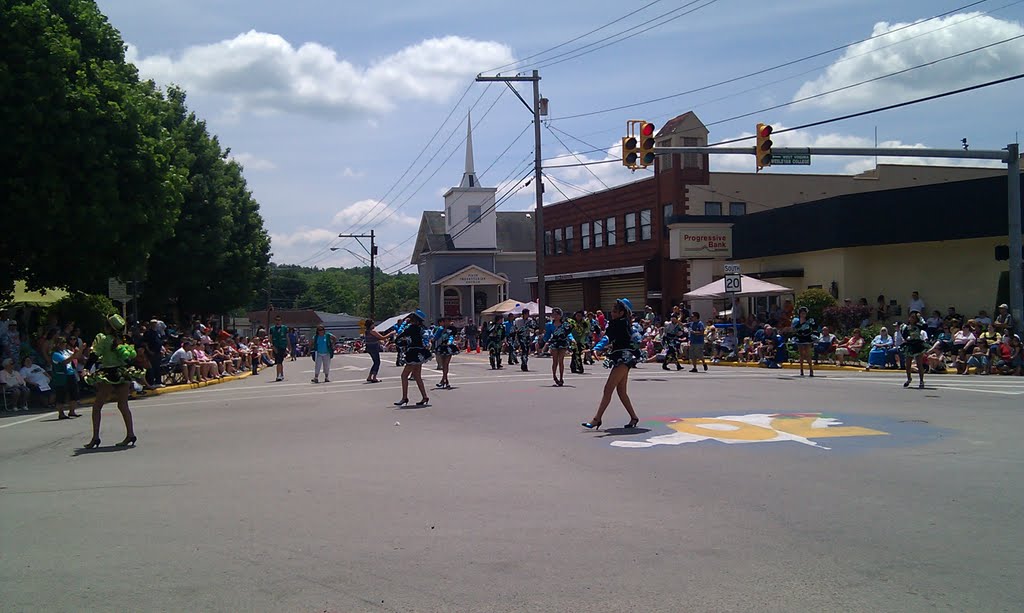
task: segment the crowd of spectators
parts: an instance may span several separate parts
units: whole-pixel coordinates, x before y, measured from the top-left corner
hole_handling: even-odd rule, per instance
[[[255,373],[261,367],[273,365],[270,340],[262,327],[253,338],[221,329],[214,322],[194,319],[185,326],[176,326],[155,317],[144,323],[137,323],[126,332],[137,353],[136,365],[146,371],[145,380],[133,382],[133,391],[139,393],[176,384],[188,384],[214,380],[248,371]],[[30,404],[42,408],[53,408],[73,414],[82,394],[91,392],[84,380],[91,339],[84,339],[75,321],[60,322],[51,317],[30,333],[23,330],[19,322],[9,318],[7,311],[0,310],[0,358],[4,366],[0,374],[4,410],[27,410]]]

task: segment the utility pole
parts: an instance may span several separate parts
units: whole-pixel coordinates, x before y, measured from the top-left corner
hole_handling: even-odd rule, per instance
[[[1022,261],[1022,229],[1020,187],[1020,167],[1019,144],[1012,143],[1007,145],[1008,191],[1008,227],[1010,252],[1009,257],[1009,282],[1011,311],[1017,333],[1024,332],[1024,285],[1024,273]]]
[[[370,258],[369,285],[369,304],[369,318],[375,318],[375,257],[377,253],[377,248],[375,244],[375,231],[371,230],[369,234],[338,234],[339,238],[354,238],[368,254]],[[362,238],[370,238],[370,247],[368,250],[359,239]]]
[[[511,77],[493,76],[494,77],[476,76],[476,82],[503,82],[507,84],[514,82],[533,82],[533,105],[528,104],[516,90],[509,85],[513,92],[533,114],[535,145],[535,167],[534,171],[535,199],[535,238],[537,287],[538,321],[543,325],[546,315],[545,258],[543,210],[543,191],[541,157],[541,131],[540,120],[542,108],[542,101],[539,91],[539,82],[541,78],[538,70],[532,70],[532,76],[525,76],[519,75]]]

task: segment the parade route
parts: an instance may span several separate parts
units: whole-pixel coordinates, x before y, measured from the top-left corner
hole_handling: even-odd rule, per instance
[[[707,372],[667,371],[648,363],[631,373],[629,391],[642,422],[634,430],[621,427],[629,418],[614,399],[599,433],[579,427],[593,415],[607,372],[598,365],[554,388],[547,359],[531,358],[529,374],[512,365],[492,372],[483,353],[455,356],[450,390],[434,390],[438,372],[424,367],[431,405],[395,407],[401,393],[392,355],[386,354],[379,384],[364,383],[369,361],[364,355],[337,355],[329,384],[312,385],[312,361],[286,362],[286,380],[274,383],[272,368],[240,381],[133,401],[139,447],[114,448],[124,430],[114,406],[105,408],[100,450],[81,450],[89,437],[88,408],[81,419],[57,422],[54,414],[0,418],[0,611],[651,611],[1012,611],[1023,601],[1020,522],[1024,379],[1011,377],[939,376],[926,379],[926,389],[903,389],[900,373],[819,372],[813,380],[791,371],[713,367]]]

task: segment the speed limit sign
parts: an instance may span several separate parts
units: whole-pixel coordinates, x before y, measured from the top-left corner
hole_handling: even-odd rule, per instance
[[[741,274],[729,274],[724,276],[725,286],[725,293],[740,293],[742,290]]]

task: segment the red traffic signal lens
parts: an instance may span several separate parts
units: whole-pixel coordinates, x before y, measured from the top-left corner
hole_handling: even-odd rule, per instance
[[[763,125],[759,132],[759,136],[763,138],[769,137],[773,133],[773,129],[771,125]]]
[[[654,124],[650,123],[643,123],[640,131],[642,136],[649,137],[654,137],[655,128]]]

